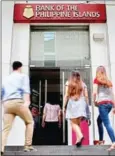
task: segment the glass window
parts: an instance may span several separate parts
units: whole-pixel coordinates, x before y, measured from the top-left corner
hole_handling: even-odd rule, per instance
[[[57,67],[76,67],[81,66],[90,65],[90,61],[89,44],[89,34],[88,30],[82,29],[80,29],[80,30],[76,28],[76,29],[59,30],[55,29],[52,31],[50,30],[46,31],[48,30],[35,31],[31,33],[31,57],[30,55],[31,64],[33,64],[37,66],[46,66],[46,64],[51,64]],[[51,63],[48,62],[52,61],[51,62]]]
[[[44,55],[47,54],[52,55],[52,52],[54,55],[55,51],[55,32],[44,32]]]

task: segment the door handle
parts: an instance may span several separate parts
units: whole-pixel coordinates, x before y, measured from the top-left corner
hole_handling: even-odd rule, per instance
[[[63,87],[62,85],[63,91],[63,111],[64,113],[64,89],[65,83],[64,79],[65,77],[64,72],[62,72],[62,83]],[[63,113],[63,143],[65,143],[65,114]]]
[[[39,82],[39,113],[41,113],[41,79]]]
[[[45,105],[47,101],[47,80],[45,80]]]

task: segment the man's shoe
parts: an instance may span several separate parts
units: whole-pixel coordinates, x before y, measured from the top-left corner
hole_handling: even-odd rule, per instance
[[[24,148],[24,152],[34,151],[34,152],[38,150],[36,149],[32,146],[25,146]]]

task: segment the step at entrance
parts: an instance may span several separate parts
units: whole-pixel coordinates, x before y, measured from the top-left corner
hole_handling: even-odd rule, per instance
[[[36,146],[37,152],[26,152],[26,153],[22,151],[23,149],[23,147],[14,147],[8,146],[7,148],[6,146],[6,151],[4,155],[7,156],[13,155],[15,156],[19,155],[24,156],[22,155],[32,156],[39,155],[37,156],[42,155],[59,155],[57,156],[62,155],[102,155],[100,156],[105,155],[105,156],[108,155],[115,155],[115,150],[111,152],[108,152],[107,149],[109,146],[84,146],[80,148],[76,148],[76,146]]]

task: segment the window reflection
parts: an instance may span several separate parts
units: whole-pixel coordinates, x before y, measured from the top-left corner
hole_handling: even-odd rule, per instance
[[[46,53],[52,54],[53,53],[54,55],[55,51],[55,32],[44,32],[44,54],[48,54]]]
[[[44,66],[55,66],[55,32],[44,32]]]
[[[85,64],[90,65],[89,43],[89,32],[86,30],[66,30],[66,31],[62,29],[63,30],[56,31],[58,30],[50,31],[52,30],[46,31],[48,30],[32,32],[31,39],[32,39],[31,48],[31,64],[35,64],[37,66],[53,66],[64,67],[68,67],[68,65],[73,67],[74,66],[84,66]]]

